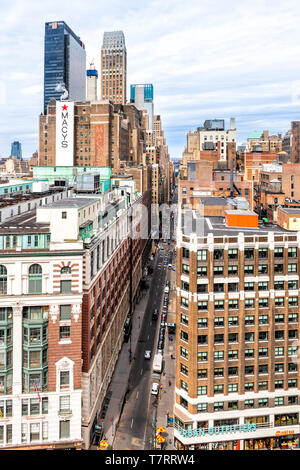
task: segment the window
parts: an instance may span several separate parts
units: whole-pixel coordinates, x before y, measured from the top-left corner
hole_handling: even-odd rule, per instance
[[[215,351],[214,354],[214,360],[224,360],[224,351]]]
[[[288,300],[288,305],[291,306],[298,306],[298,297],[289,297]]]
[[[295,290],[293,289],[298,289],[298,281],[296,280],[289,280],[288,283],[288,289]]]
[[[253,316],[245,316],[245,325],[254,325],[255,321],[255,317]]]
[[[277,356],[283,356],[284,354],[284,347],[275,347],[274,350],[274,355]]]
[[[258,251],[258,255],[259,259],[264,259],[268,258],[268,248],[260,248]]]
[[[207,344],[207,337],[208,339],[207,335],[198,335],[198,345],[200,345]]]
[[[229,276],[233,275],[237,275],[238,273],[238,266],[234,265],[229,265],[228,268],[228,274]]]
[[[209,309],[208,308],[208,302],[206,301],[198,301],[198,311],[205,310]]]
[[[222,267],[224,266],[214,266],[213,271],[215,276],[216,275],[223,275],[224,268]]]
[[[214,326],[217,327],[224,327],[224,317],[215,317],[214,320]]]
[[[274,406],[279,406],[284,405],[284,397],[275,397],[274,402]]]
[[[60,389],[69,389],[70,385],[70,372],[68,371],[61,371],[60,374]]]
[[[245,383],[245,391],[254,391],[254,382],[247,382],[249,383]]]
[[[29,271],[29,281],[28,288],[29,294],[37,294],[42,293],[42,269],[40,265],[38,264],[34,264],[30,266]]]
[[[296,313],[292,313],[294,314],[288,314],[288,322],[298,322],[298,314]]]
[[[186,348],[181,347],[181,356],[186,359],[188,359],[188,350],[184,349]]]
[[[181,382],[181,388],[186,391],[188,392],[188,384],[184,381],[181,380],[180,384]]]
[[[253,274],[254,272],[254,265],[245,265],[244,267],[244,271],[245,275],[249,274]]]
[[[207,284],[198,284],[197,287],[197,293],[206,293],[208,288]]]
[[[245,308],[254,308],[254,299],[245,299]]]
[[[258,282],[258,290],[260,291],[264,291],[268,290],[268,282]]]
[[[244,285],[244,290],[247,291],[254,291],[254,282],[245,282]]]
[[[282,330],[276,330],[274,334],[275,340],[283,340],[284,338],[284,331]]]
[[[189,274],[189,265],[183,264],[182,267],[182,273],[185,274]]]
[[[181,314],[181,323],[187,326],[188,326],[188,317],[185,315]]]
[[[297,247],[289,247],[288,250],[288,257],[295,258],[297,257]]]
[[[225,409],[224,408],[224,402],[215,402],[214,405],[214,411],[221,410]]]
[[[245,400],[244,403],[244,408],[254,408],[254,400],[252,399],[247,399],[249,400]]]
[[[64,321],[71,320],[71,305],[61,305],[60,308],[60,321]]]
[[[261,274],[267,274],[268,272],[268,265],[264,264],[260,264],[258,267],[258,273]]]
[[[1,265],[0,266],[0,295],[6,295],[7,293],[7,269],[5,266]]]
[[[274,272],[278,274],[278,273],[281,274],[283,273],[283,264],[275,264],[274,267]]]
[[[214,385],[214,393],[217,394],[222,393],[223,395],[224,389],[224,385],[222,384],[218,385]]]
[[[238,249],[228,249],[228,258],[231,259],[238,259]]]
[[[185,308],[188,308],[188,299],[187,299],[183,297],[181,297],[181,306]]]
[[[198,379],[208,378],[207,377],[207,369],[198,369],[197,374]]]
[[[206,412],[208,408],[208,404],[206,403],[199,403],[201,404],[197,404],[197,412]]]
[[[214,343],[216,344],[220,343],[224,343],[224,334],[215,334],[214,337]]]
[[[238,392],[238,384],[228,384],[228,393],[231,393]]]
[[[214,371],[214,376],[217,377],[223,377],[224,375],[224,369],[222,368],[215,368]]]
[[[228,302],[228,308],[231,309],[238,309],[239,304],[238,299],[229,299]]]
[[[245,374],[248,375],[253,375],[254,373],[254,366],[245,366]]]
[[[60,421],[59,426],[59,438],[62,439],[66,439],[70,437],[70,421],[68,420],[64,421]]]
[[[259,302],[259,308],[267,308],[268,306],[268,298],[259,298],[258,304]]]
[[[233,359],[231,360],[236,359],[234,360],[238,359],[238,350],[228,350],[228,359]]]
[[[189,250],[186,248],[182,248],[182,257],[185,258],[189,259]]]
[[[215,249],[214,252],[214,260],[223,260],[223,250],[221,249]]]
[[[293,273],[297,272],[297,264],[295,263],[291,264],[288,264],[288,273]]]
[[[228,292],[237,292],[239,291],[238,287],[238,283],[228,283]]]
[[[234,376],[238,375],[238,367],[229,367],[228,370],[228,376]]]
[[[228,341],[229,343],[233,342],[237,342],[238,340],[238,333],[229,333],[228,336]]]
[[[197,358],[198,362],[202,362],[207,361],[208,354],[206,353],[208,352],[198,352],[197,354]]]
[[[268,357],[268,348],[259,348],[258,353],[259,357]]]
[[[258,399],[258,407],[267,407],[268,405],[268,398],[260,398],[262,399]]]
[[[267,341],[268,339],[268,332],[266,331],[260,331],[259,334],[259,341]]]
[[[254,340],[254,332],[246,332],[245,335],[245,341],[253,342]]]
[[[62,214],[62,219],[67,219],[67,212],[63,211]]]
[[[258,366],[258,370],[259,374],[267,374],[268,372],[268,365],[266,364],[261,364]]]
[[[40,424],[38,423],[31,423],[30,426],[30,440],[31,442],[35,441],[39,441],[40,439]]]
[[[284,297],[275,297],[275,306],[278,307],[284,307]]]
[[[188,367],[183,364],[180,364],[180,369],[181,373],[187,376],[188,376]]]
[[[216,283],[218,284],[214,284],[214,292],[218,293],[219,292],[224,292],[224,286],[223,282],[222,284],[220,283]]]
[[[206,318],[198,318],[198,328],[207,328],[208,326],[208,319]]]
[[[279,372],[280,373],[284,372],[284,364],[282,363],[276,363],[274,366],[274,368],[275,372]]]
[[[264,325],[268,324],[268,315],[259,315],[259,325]]]
[[[284,281],[274,281],[274,289],[277,290],[284,290]]]
[[[246,259],[254,259],[254,249],[252,248],[245,248],[244,253],[245,260]]]
[[[181,330],[181,336],[180,334],[181,340],[182,340],[186,342],[188,342],[188,333],[184,332],[186,331]]]
[[[207,386],[198,386],[197,389],[197,394],[198,396],[202,395],[206,395],[207,393]]]
[[[215,310],[224,310],[224,301],[222,300],[215,300],[214,302],[214,306]]]
[[[207,276],[207,267],[205,266],[198,266],[197,269],[197,276],[200,277]]]
[[[197,253],[197,260],[202,261],[206,261],[207,259],[207,250],[198,250]]]
[[[274,384],[275,389],[282,389],[283,387],[283,380],[276,380],[275,379]]]
[[[283,247],[275,247],[274,250],[274,258],[283,258]]]
[[[238,326],[238,317],[236,316],[232,316],[228,317],[228,326]]]

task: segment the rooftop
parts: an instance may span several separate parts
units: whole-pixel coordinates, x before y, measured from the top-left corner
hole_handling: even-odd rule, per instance
[[[22,214],[12,217],[6,221],[0,224],[0,234],[5,234],[7,233],[14,234],[36,233],[34,232],[41,233],[49,233],[50,227],[49,223],[36,223],[36,211],[35,209]]]

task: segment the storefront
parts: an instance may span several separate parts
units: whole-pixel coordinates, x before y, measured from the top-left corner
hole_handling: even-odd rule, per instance
[[[300,434],[295,435],[293,431],[286,431],[282,433],[278,430],[275,437],[266,438],[262,439],[251,439],[245,441],[245,450],[252,450],[283,449],[300,448],[299,441],[300,443]]]

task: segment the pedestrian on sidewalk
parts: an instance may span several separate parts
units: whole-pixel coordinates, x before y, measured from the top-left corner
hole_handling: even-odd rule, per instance
[[[169,379],[168,383],[170,387],[171,385],[171,381]]]

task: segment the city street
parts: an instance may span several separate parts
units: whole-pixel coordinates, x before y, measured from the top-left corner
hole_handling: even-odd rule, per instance
[[[159,374],[154,374],[155,379],[153,379],[152,368],[152,361],[157,349],[157,333],[160,322],[152,320],[152,312],[156,309],[161,310],[168,266],[172,261],[172,252],[166,251],[170,246],[166,243],[162,243],[162,250],[157,250],[155,257],[151,284],[148,303],[146,309],[139,339],[129,379],[128,390],[125,403],[113,445],[113,449],[130,449],[135,448],[142,449],[148,446],[152,431],[152,419],[154,407],[158,398],[150,394],[151,389],[152,380],[159,382]],[[144,352],[151,349],[151,360],[144,359]]]

